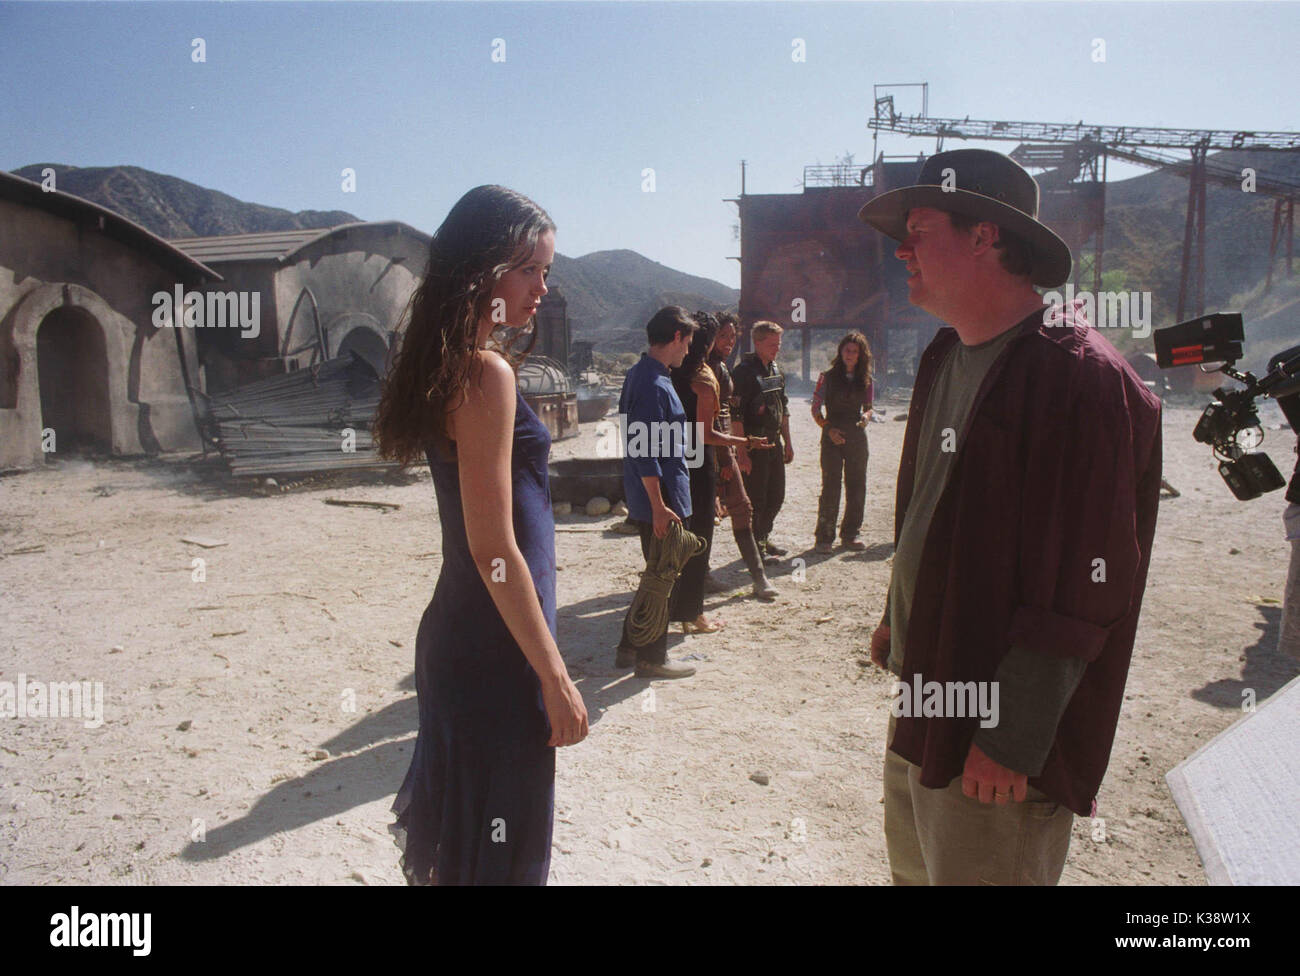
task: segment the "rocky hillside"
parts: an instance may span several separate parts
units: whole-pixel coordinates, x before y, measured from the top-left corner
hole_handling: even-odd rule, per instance
[[[282,209],[244,202],[221,192],[205,188],[179,178],[132,166],[80,167],[50,163],[39,163],[13,170],[17,175],[40,183],[44,169],[54,169],[57,190],[76,195],[123,215],[164,238],[191,237],[288,230],[322,228],[358,221],[358,217],[343,211],[304,211],[296,213]]]
[[[1112,278],[1113,287],[1152,292],[1156,328],[1175,322],[1189,181],[1173,172],[1157,171],[1108,185],[1103,271],[1123,273]],[[1266,274],[1274,200],[1254,193],[1211,184],[1206,193],[1206,275],[1205,300],[1208,311],[1228,310],[1228,305],[1259,287]],[[1209,165],[1239,173],[1248,166],[1255,169],[1259,177],[1270,176],[1300,182],[1300,152],[1222,152],[1209,156]],[[1275,281],[1283,265],[1275,265]]]
[[[345,211],[291,211],[247,202],[175,177],[132,166],[81,167],[41,162],[14,170],[17,175],[39,182],[46,167],[55,171],[57,189],[82,197],[125,216],[162,237],[173,238],[329,227],[362,219]],[[551,280],[566,298],[573,339],[594,341],[599,350],[611,354],[641,349],[644,344],[644,324],[656,310],[666,304],[680,304],[692,310],[736,307],[740,292],[712,280],[679,272],[630,250],[599,251],[575,259],[556,254]],[[392,214],[383,219],[403,219],[403,215]]]
[[[644,347],[644,325],[656,310],[667,304],[679,304],[693,311],[699,309],[711,311],[736,307],[740,292],[712,280],[677,271],[629,250],[597,251],[574,260],[557,254],[551,278],[566,298],[574,339],[594,341],[601,352],[614,353]]]

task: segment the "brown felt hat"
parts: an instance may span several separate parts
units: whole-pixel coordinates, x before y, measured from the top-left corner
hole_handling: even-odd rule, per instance
[[[934,154],[924,162],[915,185],[891,190],[870,200],[859,212],[859,218],[900,243],[906,238],[906,215],[911,208],[924,207],[961,214],[993,223],[1028,242],[1034,254],[1031,280],[1036,286],[1055,287],[1068,281],[1073,261],[1068,247],[1062,239],[1038,220],[1039,188],[1033,177],[1010,157],[989,150],[963,149]],[[945,175],[950,175],[948,187],[943,186]]]

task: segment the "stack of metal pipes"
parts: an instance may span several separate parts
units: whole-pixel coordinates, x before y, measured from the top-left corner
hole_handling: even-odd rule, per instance
[[[396,467],[394,462],[384,460],[375,452],[370,427],[380,398],[379,382],[370,366],[350,352],[344,356],[289,373],[261,380],[211,398],[210,415],[221,454],[233,476],[239,477],[352,469]]]

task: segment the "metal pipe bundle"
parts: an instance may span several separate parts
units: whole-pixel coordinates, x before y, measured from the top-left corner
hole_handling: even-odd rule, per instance
[[[379,400],[379,382],[369,365],[352,353],[305,369],[261,380],[212,398],[210,413],[219,449],[233,476],[253,476],[333,470],[396,467],[395,462],[384,460],[376,453],[370,429]],[[346,451],[343,431],[349,428],[354,432]]]

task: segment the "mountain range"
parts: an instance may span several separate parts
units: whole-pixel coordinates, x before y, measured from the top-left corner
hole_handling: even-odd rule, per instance
[[[39,182],[45,169],[54,170],[57,189],[82,197],[122,215],[162,237],[177,238],[330,227],[362,219],[346,211],[292,211],[246,202],[176,177],[133,166],[81,167],[41,162],[14,170],[14,174]],[[597,349],[610,354],[640,349],[644,344],[644,324],[665,303],[712,311],[737,306],[739,291],[715,281],[677,271],[628,249],[597,251],[575,259],[556,253],[549,282],[565,297],[573,339],[593,341]]]
[[[292,211],[246,202],[176,177],[133,166],[82,167],[43,162],[13,171],[38,182],[47,167],[55,170],[58,188],[98,203],[167,238],[328,227],[361,219],[345,211]],[[642,348],[644,324],[655,310],[668,303],[711,310],[736,307],[740,292],[713,280],[677,271],[628,249],[598,251],[576,258],[556,254],[550,281],[566,298],[573,339],[593,341],[597,349],[610,355]],[[1255,368],[1262,357],[1300,340],[1300,277],[1286,281],[1281,260],[1275,267],[1274,293],[1263,294],[1274,201],[1236,188],[1210,185],[1206,195],[1206,311],[1240,310],[1247,320],[1247,363]],[[1106,289],[1151,291],[1156,328],[1175,320],[1188,189],[1187,178],[1163,169],[1107,185],[1104,265]],[[1239,172],[1250,167],[1260,174],[1300,183],[1300,152],[1236,152],[1211,154],[1210,166]],[[1121,348],[1138,348],[1130,336],[1110,335]],[[1091,287],[1090,274],[1080,287]]]

